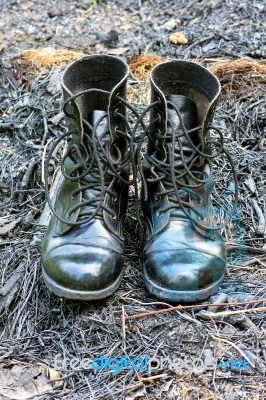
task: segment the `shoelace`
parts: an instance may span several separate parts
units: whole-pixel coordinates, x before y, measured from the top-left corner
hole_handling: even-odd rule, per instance
[[[73,226],[80,225],[90,221],[96,217],[102,218],[102,211],[104,210],[115,218],[116,216],[113,211],[104,205],[104,199],[106,192],[115,199],[115,193],[111,191],[108,187],[113,177],[115,177],[126,185],[131,183],[123,178],[122,173],[131,163],[133,170],[133,183],[137,191],[136,166],[134,153],[136,149],[135,144],[134,135],[126,118],[123,114],[116,111],[116,115],[123,119],[127,132],[123,132],[117,129],[115,133],[124,137],[129,142],[129,150],[127,159],[123,161],[121,153],[117,145],[115,151],[117,155],[113,158],[114,151],[109,152],[111,140],[107,146],[103,144],[110,133],[109,129],[101,134],[97,135],[97,130],[102,121],[109,117],[107,112],[99,118],[94,126],[84,119],[82,121],[84,132],[83,141],[77,144],[73,143],[69,145],[67,150],[61,161],[61,171],[64,178],[73,181],[80,181],[81,186],[70,194],[72,198],[80,193],[90,189],[94,191],[95,195],[90,199],[80,201],[67,212],[69,217],[79,209],[86,210],[76,222],[63,218],[56,212],[49,194],[48,175],[49,163],[55,150],[61,141],[72,138],[73,135],[81,135],[77,130],[68,131],[55,140],[49,151],[46,159],[44,171],[45,183],[45,190],[48,203],[53,214],[63,223]],[[66,116],[73,120],[74,115],[68,112],[67,107],[74,99],[85,94],[95,91],[95,89],[89,89],[77,93],[69,98],[64,102],[63,109]],[[65,162],[68,157],[72,160],[75,166],[69,174],[65,168]],[[134,108],[124,99],[118,95],[117,99],[128,107],[135,115],[138,119],[138,115]],[[98,93],[111,94],[103,90],[97,89]],[[90,177],[90,182],[85,181],[88,176]],[[85,132],[85,127],[89,132]]]
[[[151,155],[145,154],[145,161],[155,167],[157,177],[147,178],[148,182],[163,181],[165,189],[159,195],[169,195],[170,205],[159,212],[162,213],[172,209],[182,210],[186,216],[200,228],[216,231],[222,229],[232,217],[236,209],[238,192],[237,177],[232,158],[224,147],[223,135],[219,129],[209,125],[208,130],[212,129],[218,133],[220,141],[210,139],[205,141],[205,146],[215,145],[218,150],[213,154],[207,154],[201,149],[202,144],[196,146],[190,138],[190,134],[201,129],[200,126],[187,131],[180,112],[174,104],[168,101],[167,105],[174,109],[179,119],[182,133],[175,132],[172,123],[168,121],[169,132],[164,135],[157,135],[157,139],[164,139],[169,145],[169,153],[168,162],[159,160],[155,154]],[[116,133],[126,138],[129,143],[129,157],[122,163],[120,150],[116,147],[116,159],[111,158],[104,145],[104,137],[110,136],[110,130],[97,136],[97,130],[101,122],[109,116],[107,112],[92,126],[86,120],[82,119],[82,123],[89,130],[90,134],[84,132],[84,142],[70,145],[62,159],[61,166],[62,175],[68,180],[80,180],[83,185],[71,193],[71,197],[90,188],[100,194],[89,200],[79,202],[69,210],[69,216],[80,208],[91,206],[88,218],[82,217],[75,222],[62,218],[55,210],[49,195],[48,174],[49,161],[60,142],[79,133],[75,130],[67,132],[55,140],[48,153],[45,165],[45,190],[49,206],[56,217],[62,222],[72,226],[83,224],[93,219],[96,215],[102,219],[102,209],[114,216],[114,212],[103,204],[104,197],[106,192],[115,198],[115,194],[108,189],[109,182],[115,176],[126,185],[132,184],[121,176],[121,171],[131,164],[133,175],[133,184],[137,193],[138,182],[137,175],[139,170],[145,199],[147,199],[147,183],[142,170],[142,146],[146,135],[149,141],[155,145],[154,140],[150,133],[150,126],[158,122],[159,118],[154,119],[146,126],[144,122],[144,118],[151,108],[159,104],[159,101],[152,103],[139,115],[135,109],[122,96],[117,95],[117,100],[121,101],[133,114],[136,118],[136,122],[132,128],[124,114],[118,113],[116,114],[124,120],[127,132],[117,131]],[[193,167],[202,156],[212,169],[211,160],[222,154],[223,152],[228,159],[232,169],[234,180],[234,193],[235,201],[227,221],[218,227],[210,227],[203,224],[197,219],[193,218],[190,212],[191,204],[182,198],[186,195],[196,198],[201,205],[201,197],[194,191],[209,182],[205,179],[201,179],[197,176],[200,171],[193,171]],[[68,113],[67,108],[68,104],[77,97],[89,93],[92,89],[76,93],[65,101],[63,109],[67,117],[73,118],[72,114]],[[69,156],[76,165],[70,173],[65,172],[64,163]],[[185,138],[190,147],[190,155],[184,156],[181,138]],[[136,194],[135,199],[137,221],[141,224],[141,219],[139,214],[138,199]],[[140,124],[142,128],[142,134],[135,141],[137,129]],[[183,185],[185,178],[189,178],[196,183]],[[201,212],[193,207],[193,212],[201,218]],[[83,180],[89,175],[93,178],[89,183]],[[109,93],[99,89],[99,93]]]
[[[186,128],[181,114],[178,108],[171,102],[167,100],[167,106],[173,108],[179,118],[182,134],[175,131],[172,123],[168,119],[168,130],[164,135],[160,134],[155,135],[157,139],[163,139],[168,145],[168,161],[163,161],[158,159],[156,152],[151,155],[145,154],[143,162],[153,166],[156,176],[145,178],[142,166],[141,147],[146,136],[156,149],[156,143],[150,133],[150,129],[152,125],[160,121],[159,117],[150,122],[143,132],[138,143],[137,160],[141,176],[144,198],[147,202],[147,182],[163,182],[165,190],[161,191],[159,195],[168,195],[169,199],[170,205],[160,210],[161,214],[169,210],[182,210],[186,217],[201,229],[211,231],[217,231],[222,229],[228,224],[235,212],[237,206],[238,196],[238,191],[237,176],[233,161],[230,155],[224,146],[223,134],[218,128],[211,125],[208,126],[207,131],[214,130],[219,136],[218,140],[210,138],[205,140],[205,149],[214,146],[217,150],[211,154],[205,153],[202,144],[196,146],[190,138],[191,133],[201,130],[201,126],[188,130]],[[212,180],[212,160],[224,153],[228,160],[231,167],[234,181],[234,190],[229,192],[234,193],[234,203],[225,222],[217,227],[209,226],[200,221],[206,221],[200,209],[196,209],[186,200],[189,196],[197,200],[199,205],[204,206],[202,199],[195,190],[209,183],[208,179],[203,179],[199,175],[199,170],[193,170],[200,158],[204,158],[205,161],[209,166],[210,173],[208,178]],[[161,103],[157,101],[148,106],[142,114],[141,118],[143,119],[147,112],[153,107]],[[184,138],[189,147],[184,156],[182,137]],[[192,217],[192,212],[198,216],[197,218]],[[194,184],[188,183],[190,181],[194,182]]]

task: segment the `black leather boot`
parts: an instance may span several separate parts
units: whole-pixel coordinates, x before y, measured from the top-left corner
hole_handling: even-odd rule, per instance
[[[226,264],[226,258],[224,241],[214,221],[211,197],[213,185],[212,158],[222,152],[222,145],[217,147],[210,136],[209,126],[220,91],[220,84],[216,77],[205,68],[192,62],[174,60],[156,66],[151,73],[151,99],[150,122],[148,132],[148,145],[142,169],[143,186],[142,191],[142,205],[145,218],[146,236],[144,247],[144,281],[149,291],[161,299],[173,302],[193,302],[205,299],[217,290],[222,280]]]
[[[118,287],[122,277],[123,259],[123,235],[122,222],[126,210],[128,193],[128,178],[130,163],[128,148],[128,137],[126,125],[126,107],[125,103],[128,72],[128,65],[119,58],[102,55],[96,55],[83,58],[72,63],[65,71],[62,78],[62,85],[65,102],[64,108],[68,121],[69,131],[55,142],[49,153],[46,168],[46,174],[52,153],[62,139],[68,138],[69,142],[68,149],[61,162],[61,170],[64,177],[54,206],[49,202],[54,214],[52,218],[42,245],[43,277],[48,288],[56,295],[73,299],[90,300],[103,298],[111,294]],[[46,191],[50,190],[46,181]]]

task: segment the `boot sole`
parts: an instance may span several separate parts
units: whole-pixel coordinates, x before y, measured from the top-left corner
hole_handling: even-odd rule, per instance
[[[69,299],[76,300],[99,300],[107,297],[111,295],[119,286],[122,279],[123,273],[120,274],[120,275],[114,283],[108,287],[104,289],[95,291],[83,291],[71,289],[60,285],[48,276],[43,267],[42,268],[42,272],[44,281],[48,289],[57,296],[62,297]]]
[[[206,299],[217,291],[223,279],[223,276],[216,282],[212,285],[200,290],[194,291],[180,291],[170,290],[162,287],[158,285],[148,277],[148,276],[144,268],[143,279],[144,277],[144,282],[147,288],[152,295],[166,301],[173,302],[198,302]]]

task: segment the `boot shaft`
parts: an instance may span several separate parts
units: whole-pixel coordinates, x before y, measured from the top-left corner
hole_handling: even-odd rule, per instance
[[[151,110],[150,115],[150,121],[158,121],[154,124],[151,124],[151,136],[156,136],[156,132],[166,133],[168,128],[168,123],[169,109],[167,101],[174,103],[181,113],[182,119],[187,123],[185,127],[188,130],[199,126],[199,130],[192,135],[192,139],[195,141],[195,145],[204,144],[204,136],[206,135],[207,125],[211,122],[214,110],[217,103],[221,88],[218,79],[210,72],[205,68],[192,62],[186,61],[174,60],[163,63],[153,68],[150,79],[151,89],[151,103],[158,102]],[[158,147],[162,148],[164,145],[164,138],[155,138]],[[149,151],[154,150],[150,147]]]
[[[174,60],[157,65],[151,72],[151,104],[147,151],[143,168],[144,189],[143,194],[143,208],[147,221],[153,221],[153,228],[148,230],[150,236],[160,232],[169,222],[173,218],[191,218],[195,225],[195,229],[202,229],[205,235],[208,227],[213,228],[215,224],[211,199],[211,195],[213,187],[211,138],[209,127],[220,92],[220,84],[216,77],[205,68],[192,62]],[[205,221],[206,225],[201,221]]]
[[[61,234],[78,225],[95,218],[102,219],[112,233],[121,237],[122,233],[121,222],[126,208],[128,188],[127,181],[130,167],[129,163],[128,140],[126,120],[126,99],[127,81],[129,70],[127,64],[122,60],[116,57],[101,55],[83,57],[69,65],[62,76],[62,85],[64,100],[64,108],[69,129],[65,136],[69,139],[69,144],[61,163],[61,169],[65,179],[58,194],[57,203],[53,211],[59,221],[57,231]],[[117,193],[124,194],[119,197]]]
[[[95,55],[82,58],[69,65],[62,76],[62,87],[64,99],[67,103],[65,109],[70,127],[76,129],[79,135],[77,141],[83,141],[84,126],[82,120],[93,126],[97,120],[104,112],[108,112],[109,131],[111,146],[117,145],[122,153],[126,153],[126,142],[124,138],[116,134],[117,130],[125,131],[125,124],[118,114],[126,115],[126,105],[117,98],[120,97],[126,100],[127,81],[129,70],[128,66],[123,60],[116,57],[101,55]],[[68,101],[72,98],[74,100]]]

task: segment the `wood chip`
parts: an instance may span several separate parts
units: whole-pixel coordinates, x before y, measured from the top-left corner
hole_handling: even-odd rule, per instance
[[[176,32],[171,34],[169,39],[172,44],[179,45],[184,45],[188,43],[188,39],[185,37],[183,33],[179,32]]]

